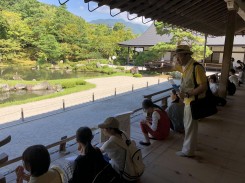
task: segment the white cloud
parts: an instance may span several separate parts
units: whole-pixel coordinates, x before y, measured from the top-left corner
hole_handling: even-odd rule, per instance
[[[82,6],[79,7],[80,10],[84,10],[84,7]]]

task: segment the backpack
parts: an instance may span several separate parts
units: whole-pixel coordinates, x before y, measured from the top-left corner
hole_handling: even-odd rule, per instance
[[[109,163],[97,174],[92,182],[93,183],[119,183],[121,182],[119,174],[117,174],[117,173],[112,167]]]
[[[125,154],[125,158],[124,169],[120,171],[121,176],[125,179],[129,181],[133,181],[138,179],[144,172],[145,164],[144,166],[141,150],[137,148],[135,141],[131,140],[129,140],[127,136],[123,133],[122,133],[126,140],[125,139],[125,143],[117,138],[118,137],[114,137],[115,140],[118,145],[125,149],[126,153]]]
[[[227,89],[228,95],[234,95],[236,91],[236,87],[234,83],[230,82],[230,81],[228,78],[227,85]]]

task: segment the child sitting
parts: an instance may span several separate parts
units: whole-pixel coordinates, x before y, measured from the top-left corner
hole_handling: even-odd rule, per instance
[[[53,169],[49,169],[50,163],[50,156],[48,151],[45,146],[41,145],[34,145],[29,147],[22,153],[23,166],[19,166],[16,168],[17,182],[18,183],[23,183],[23,180],[28,181],[28,183],[62,183],[61,175],[57,171]],[[24,173],[24,169],[26,169],[29,173],[30,171],[30,175]]]
[[[151,114],[151,120],[147,119],[140,122],[140,126],[142,131],[145,138],[145,141],[140,141],[139,143],[142,145],[148,146],[151,144],[149,134],[151,135],[153,139],[162,140],[166,138],[169,134],[170,128],[170,121],[168,116],[167,113],[158,106],[154,104],[153,103],[151,100],[147,99],[142,102],[142,107],[145,112],[149,114]]]

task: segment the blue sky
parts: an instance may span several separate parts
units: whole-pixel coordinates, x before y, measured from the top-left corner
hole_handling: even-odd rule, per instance
[[[127,18],[127,13],[125,12],[121,13],[118,15],[114,17],[111,17],[109,7],[105,6],[103,6],[99,8],[93,12],[89,12],[88,9],[88,5],[86,2],[85,4],[83,0],[71,0],[66,3],[68,10],[74,14],[83,18],[87,21],[89,22],[90,21],[98,19],[124,19],[125,21],[129,21]],[[58,0],[37,0],[39,1],[48,4],[59,6],[59,4]],[[142,24],[142,19],[141,17],[129,22],[140,24]],[[93,9],[93,7],[97,7],[97,4],[95,3],[90,3],[90,8]],[[115,9],[115,10],[112,11],[112,14],[115,14],[119,11]],[[130,15],[131,18],[135,16],[134,15]],[[148,26],[153,22],[151,22],[147,24]],[[63,2],[66,0],[61,0],[59,1]],[[147,21],[146,19],[145,22]]]

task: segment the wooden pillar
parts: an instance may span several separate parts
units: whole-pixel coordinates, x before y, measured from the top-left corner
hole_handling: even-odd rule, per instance
[[[219,96],[222,97],[226,97],[227,91],[226,86],[227,88],[227,82],[229,74],[229,71],[231,63],[231,58],[233,46],[234,36],[235,30],[235,26],[236,14],[237,16],[236,10],[232,10],[228,12],[228,21],[226,27],[226,35],[225,39],[224,52],[222,64],[221,78],[219,88]]]
[[[207,40],[207,36],[209,35],[205,34],[205,39],[204,50],[203,61],[203,65],[205,63],[206,53]]]

